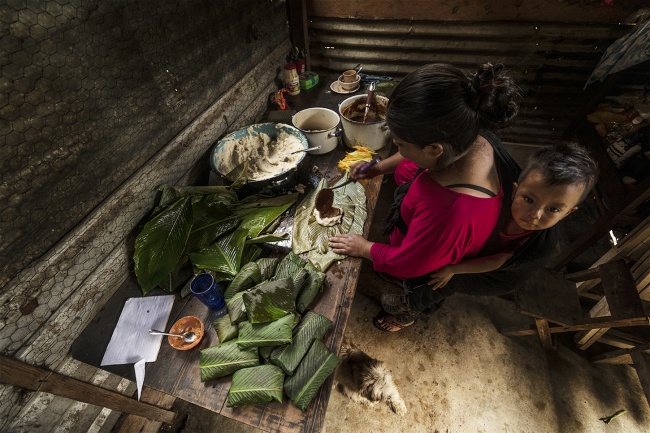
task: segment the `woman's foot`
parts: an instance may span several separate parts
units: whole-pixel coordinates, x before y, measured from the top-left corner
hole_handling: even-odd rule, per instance
[[[399,331],[404,328],[412,325],[416,322],[414,320],[410,321],[402,322],[399,317],[382,312],[377,317],[373,318],[373,322],[374,326],[382,331],[387,332],[395,332]]]
[[[392,315],[410,314],[411,311],[408,305],[408,298],[404,295],[388,293],[381,294],[381,301],[382,307],[384,311]]]

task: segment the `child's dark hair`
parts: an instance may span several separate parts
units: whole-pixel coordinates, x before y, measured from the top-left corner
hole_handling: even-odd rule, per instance
[[[598,174],[598,165],[587,150],[583,147],[575,143],[568,143],[542,147],[531,154],[519,177],[519,182],[526,178],[533,170],[539,171],[547,185],[584,185],[584,190],[580,202],[587,196],[595,184]]]
[[[438,166],[446,167],[474,143],[481,129],[497,129],[509,125],[517,115],[521,99],[519,91],[512,79],[505,75],[502,64],[493,65],[488,63],[481,66],[474,75],[469,76],[456,67],[446,64],[427,64],[408,74],[396,87],[390,96],[387,117],[387,122],[393,134],[403,140],[421,147],[434,143],[440,143],[444,150]]]

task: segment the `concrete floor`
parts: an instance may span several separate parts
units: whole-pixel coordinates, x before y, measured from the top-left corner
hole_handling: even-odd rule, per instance
[[[354,402],[333,389],[325,421],[327,433],[388,432],[438,432],[443,433],[486,432],[533,432],[537,433],[616,432],[650,432],[650,407],[641,389],[635,369],[626,365],[595,365],[576,349],[569,334],[558,345],[557,351],[545,352],[535,337],[505,337],[498,332],[499,327],[516,325],[527,319],[514,310],[514,302],[501,298],[454,295],[433,315],[398,333],[383,333],[372,326],[372,318],[379,310],[379,296],[386,291],[400,291],[397,287],[383,281],[375,276],[368,262],[363,266],[345,335],[370,355],[383,361],[392,372],[395,383],[407,405],[408,413],[403,417],[393,414],[386,405],[371,406]],[[261,431],[178,401],[174,409],[189,415],[181,425],[160,429],[166,433],[256,433]],[[626,413],[607,424],[598,419],[612,414],[624,408]],[[573,226],[585,228],[584,217],[575,215]],[[390,202],[390,188],[382,189],[381,202]],[[372,239],[378,240],[378,224],[374,224]],[[522,149],[514,149],[515,158]]]

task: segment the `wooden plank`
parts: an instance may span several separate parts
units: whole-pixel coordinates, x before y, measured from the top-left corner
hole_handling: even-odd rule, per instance
[[[24,363],[0,354],[0,376],[2,383],[17,386],[34,391],[45,392],[121,412],[138,415],[165,423],[172,423],[176,414],[149,404],[138,401],[118,393],[97,387],[93,385]]]
[[[636,286],[629,269],[624,260],[621,259],[616,261],[605,264],[598,267],[601,279],[605,297],[609,306],[611,317],[619,319],[645,316],[645,312],[637,291]]]
[[[158,433],[163,424],[158,421],[148,419],[138,415],[128,415],[120,427],[118,433]],[[145,385],[142,390],[141,401],[152,404],[165,409],[171,409],[176,399],[172,396],[155,390]]]
[[[571,273],[565,275],[565,279],[576,282],[581,282],[583,281],[597,279],[599,282],[600,280],[598,269],[592,268],[580,271]]]
[[[532,2],[523,2],[516,0],[506,0],[486,2],[446,1],[439,0],[431,1],[394,0],[389,2],[378,2],[370,0],[360,0],[352,2],[344,0],[309,0],[307,4],[309,16],[364,19],[438,20],[443,21],[468,21],[479,22],[483,21],[536,22],[544,21],[557,22],[591,23],[595,22],[616,24],[622,21],[629,15],[645,5],[642,0],[632,0],[606,8],[598,7],[597,3],[587,4],[580,2],[556,2],[552,0],[544,0]]]
[[[599,320],[594,323],[583,323],[572,325],[566,325],[550,326],[548,331],[552,334],[557,333],[592,330],[593,329],[602,329],[605,325],[612,327],[621,327],[646,326],[650,325],[650,318],[643,318],[619,320],[607,322],[604,321],[610,318],[595,318],[597,319],[606,319],[604,320]],[[520,336],[535,335],[537,332],[537,328],[533,325],[526,327],[506,327],[499,330],[501,334],[509,336]]]
[[[554,347],[551,334],[549,330],[549,323],[545,320],[539,319],[535,319],[535,324],[540,341],[543,348],[547,350],[553,349]]]
[[[585,333],[578,339],[576,339],[576,344],[579,349],[585,350],[595,343],[595,342],[600,340],[611,328],[601,328],[595,329]]]

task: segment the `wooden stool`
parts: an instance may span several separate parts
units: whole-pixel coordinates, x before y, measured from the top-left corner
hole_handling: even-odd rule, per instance
[[[515,292],[515,301],[517,309],[523,314],[535,318],[535,326],[514,329],[510,328],[500,330],[502,334],[510,336],[532,335],[537,334],[543,347],[548,350],[554,347],[552,336],[553,333],[582,331],[598,329],[605,331],[610,328],[650,325],[650,318],[646,315],[632,275],[624,260],[619,259],[582,272],[570,275],[573,281],[583,281],[600,278],[602,287],[610,314],[596,317],[585,317],[580,306],[579,297],[574,283],[568,280],[560,273],[545,269],[539,270],[522,289]]]

